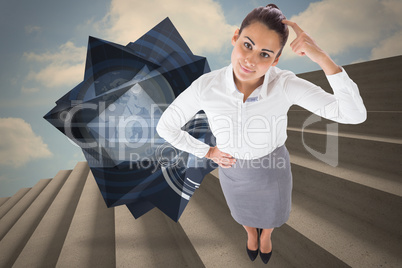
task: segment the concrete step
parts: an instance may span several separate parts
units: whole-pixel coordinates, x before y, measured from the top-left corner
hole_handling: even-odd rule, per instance
[[[272,242],[276,249],[280,249],[282,258],[292,263],[293,267],[302,268],[326,267],[341,268],[349,268],[351,267],[339,259],[332,255],[332,253],[327,251],[313,241],[294,229],[291,225],[286,223],[272,233]],[[281,267],[291,267],[285,265]],[[272,265],[273,268],[278,266]]]
[[[311,159],[307,158],[302,155],[291,153],[290,156],[291,163],[294,165],[302,166],[307,168],[327,175],[336,177],[362,185],[393,195],[400,197],[402,197],[401,191],[402,183],[394,178],[394,179],[389,180],[388,177],[383,174],[372,174],[366,173],[343,167],[333,167],[316,159]]]
[[[157,209],[153,209],[136,220],[129,211],[126,206],[118,206],[114,208],[115,212],[115,222],[116,267],[205,267],[201,260],[180,224],[173,221]]]
[[[401,88],[402,82],[402,77],[400,74],[402,67],[402,56],[395,57],[348,65],[344,67],[349,76],[359,87],[360,94],[368,111],[401,111],[402,103],[402,92]],[[316,71],[297,75],[302,78],[311,81],[315,84],[320,86],[328,92],[332,93],[332,92],[323,71]]]
[[[14,263],[14,267],[54,267],[56,264],[74,214],[86,180],[88,176],[89,168],[87,162],[79,162],[77,164],[53,201],[37,227]]]
[[[302,132],[304,136],[304,134],[309,134],[309,133],[321,135],[326,136],[331,136],[329,137],[335,136],[345,138],[356,139],[368,141],[381,142],[393,144],[398,145],[402,145],[402,139],[396,138],[392,138],[380,136],[371,136],[363,134],[344,133],[336,130],[336,125],[334,129],[333,130],[331,125],[330,129],[326,130],[302,129],[289,127],[288,126],[287,131],[291,131]]]
[[[70,170],[61,170],[56,175],[49,183],[46,187],[7,233],[0,242],[0,267],[11,267],[45,214],[57,194],[64,184],[71,172]]]
[[[231,216],[221,189],[219,181],[216,176],[217,172],[215,171],[205,177],[200,188],[194,194],[179,221],[182,225],[206,267],[266,267],[259,258],[255,261],[251,262],[248,257],[245,248],[247,237],[246,233],[243,227],[235,221]],[[302,239],[297,241],[287,238],[295,236],[295,232],[285,224],[273,232],[272,239],[274,251],[269,264],[273,267],[323,267],[323,263],[328,267],[347,267],[345,264],[307,239]],[[289,253],[292,257],[288,257]]]
[[[400,267],[402,260],[401,249],[402,251],[402,240],[397,238],[393,235],[358,219],[333,207],[328,206],[319,199],[314,199],[295,190],[294,189],[292,197],[293,199],[291,216],[287,224],[304,236],[352,267]]]
[[[11,210],[14,205],[18,203],[18,201],[32,188],[21,188],[20,190],[11,197],[9,199],[5,204],[0,207],[0,219],[10,210]]]
[[[292,162],[293,185],[293,189],[298,192],[315,200],[320,200],[320,203],[340,211],[345,214],[347,214],[394,236],[402,240],[402,227],[400,224],[402,221],[402,197],[398,196],[345,179],[337,176],[311,169],[307,166],[299,165]]]
[[[10,199],[10,197],[3,197],[1,198],[0,199],[0,207]]]
[[[19,202],[14,205],[7,213],[4,217],[0,219],[0,241],[5,235],[17,221],[25,212],[27,209],[34,201],[46,186],[47,186],[51,179],[43,179],[39,180],[37,184],[19,200]]]
[[[360,124],[339,124],[334,122],[317,116],[306,110],[293,110],[288,112],[288,127],[292,129],[302,129],[306,131],[311,130],[327,131],[328,125],[337,124],[338,128],[339,134],[347,134],[358,135],[365,138],[374,140],[383,139],[388,139],[400,144],[402,143],[402,119],[402,111],[393,112],[373,111],[368,111],[367,120]],[[306,119],[312,120],[306,122]],[[311,124],[307,122],[315,122]],[[303,127],[303,124],[308,124]]]
[[[375,189],[364,189],[359,185],[343,185],[339,181],[331,182],[332,178],[315,177],[312,171],[303,177],[299,170],[292,165],[292,169],[294,185],[292,199],[292,210],[289,221],[284,225],[273,232],[273,246],[284,250],[280,253],[288,260],[298,260],[300,264],[295,267],[327,267],[325,258],[316,260],[322,254],[333,254],[340,263],[334,266],[339,267],[349,266],[356,267],[396,267],[402,260],[401,252],[402,246],[401,226],[398,226],[401,221],[401,204],[399,197],[392,198],[381,193],[375,193]],[[300,252],[299,246],[303,248],[310,248],[310,253],[304,253],[299,256],[291,255]],[[280,244],[291,240],[290,244],[286,245]],[[312,246],[316,251],[313,255],[311,251]],[[281,238],[275,241],[275,235]],[[379,226],[382,222],[387,226]],[[393,221],[391,224],[386,221]],[[371,207],[367,206],[366,201]],[[311,261],[315,262],[313,266]],[[320,179],[325,181],[319,182]]]
[[[298,130],[288,129],[288,137],[286,145],[290,153],[299,155],[309,159],[318,159],[306,150],[310,150],[319,155],[319,160],[327,161],[329,164],[338,163],[338,167],[343,167],[369,174],[387,174],[389,180],[401,181],[402,167],[402,144],[397,144],[389,142],[363,139],[358,137],[342,136],[330,133],[308,132],[302,132]],[[331,155],[321,155],[328,150],[331,154],[337,151],[337,154]]]
[[[58,259],[56,267],[115,267],[115,235],[114,208],[107,208],[94,178],[90,171],[76,209],[69,229]]]

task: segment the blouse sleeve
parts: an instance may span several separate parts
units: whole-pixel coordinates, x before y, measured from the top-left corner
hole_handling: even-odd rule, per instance
[[[342,72],[335,74],[326,76],[334,94],[327,93],[322,88],[311,83],[294,75],[288,78],[284,88],[285,94],[290,102],[300,106],[320,116],[340,123],[351,124],[356,124],[364,122],[367,117],[367,112],[357,86],[349,77],[344,69],[342,67]]]
[[[193,82],[193,84],[181,93],[168,107],[163,113],[156,127],[156,130],[158,134],[173,146],[180,150],[185,151],[201,158],[205,156],[209,150],[210,146],[190,135],[187,131],[183,131],[182,128],[198,111],[202,110],[201,105],[200,93],[199,90],[197,80]]]

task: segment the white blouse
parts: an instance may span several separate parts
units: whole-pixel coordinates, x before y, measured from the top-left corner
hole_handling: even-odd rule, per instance
[[[158,134],[173,146],[179,149],[193,154],[198,157],[205,157],[210,147],[202,141],[195,138],[181,129],[198,111],[203,110],[207,117],[212,132],[216,139],[217,146],[220,150],[229,154],[238,159],[250,159],[259,158],[268,154],[285,143],[287,136],[287,112],[292,105],[296,104],[320,116],[341,123],[356,124],[366,121],[367,113],[357,86],[348,76],[344,69],[340,73],[326,76],[333,90],[334,94],[327,93],[320,87],[298,77],[292,72],[271,66],[265,75],[263,84],[248,97],[249,101],[243,102],[244,95],[236,88],[233,77],[233,69],[231,65],[223,68],[203,75],[196,80],[172,102],[162,115],[156,127]]]

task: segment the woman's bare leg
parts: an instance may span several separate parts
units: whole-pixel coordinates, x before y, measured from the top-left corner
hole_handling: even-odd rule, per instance
[[[243,226],[247,232],[248,236],[247,245],[248,249],[253,251],[258,249],[258,237],[257,228],[245,226],[243,224]]]
[[[271,235],[274,229],[274,228],[270,229],[262,229],[262,231],[260,239],[260,251],[263,253],[268,253],[272,251],[272,248]]]

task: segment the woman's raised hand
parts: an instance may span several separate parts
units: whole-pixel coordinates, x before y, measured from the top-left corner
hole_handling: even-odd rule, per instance
[[[292,41],[290,45],[293,51],[297,54],[301,56],[307,55],[312,61],[317,62],[321,59],[318,58],[322,57],[323,53],[326,53],[321,49],[320,49],[314,40],[305,32],[294,22],[288,20],[284,20],[281,22],[289,26],[293,29],[296,34],[296,38]]]
[[[341,68],[333,62],[329,55],[318,46],[311,36],[310,36],[305,32],[294,22],[287,20],[283,20],[282,23],[286,24],[292,28],[296,34],[296,38],[290,44],[292,51],[301,56],[307,55],[313,62],[315,62],[320,65],[326,74],[329,75],[337,73],[341,71]]]
[[[221,151],[215,146],[216,147],[211,147],[205,157],[212,160],[220,166],[224,168],[230,168],[236,161],[236,159],[232,156],[229,154],[225,153]]]

